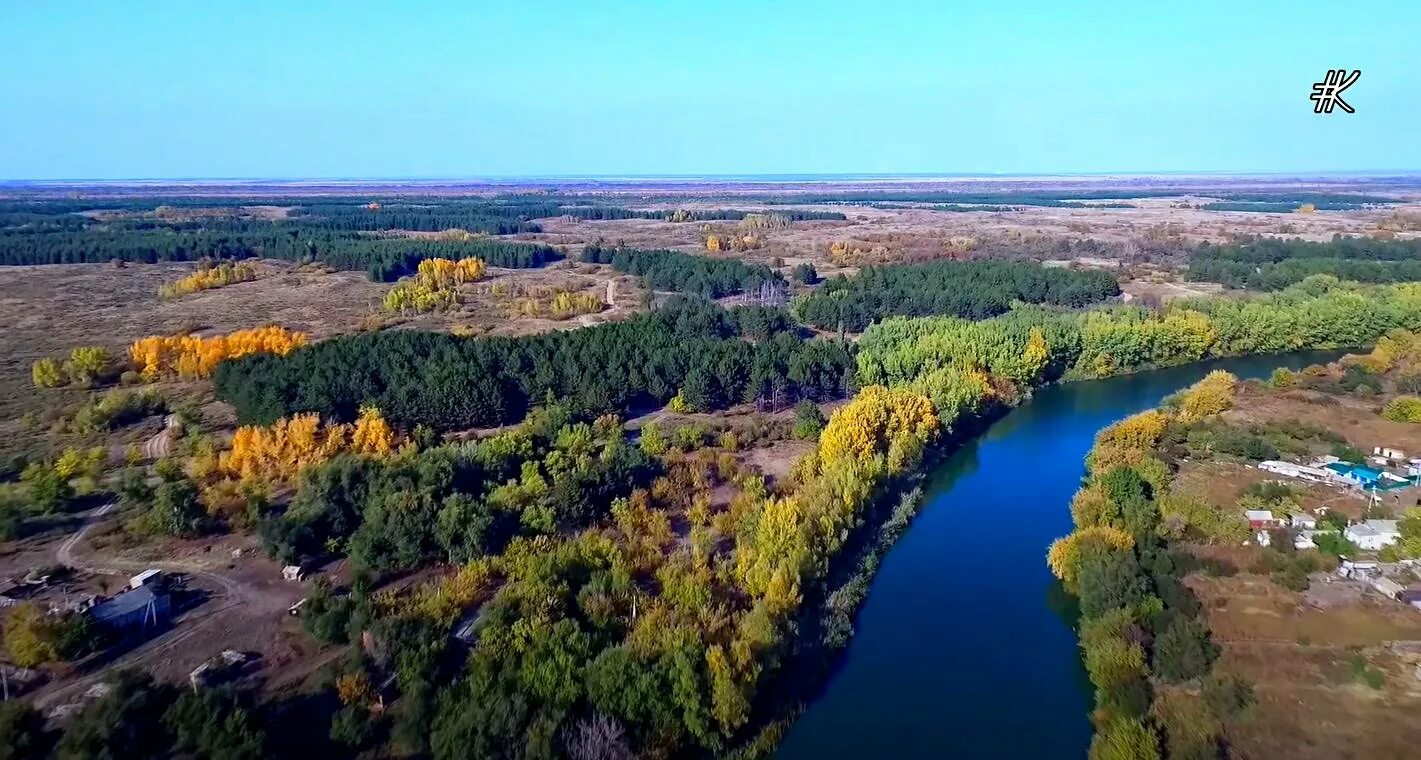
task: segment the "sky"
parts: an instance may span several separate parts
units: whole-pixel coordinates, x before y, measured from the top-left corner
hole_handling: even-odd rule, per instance
[[[0,0],[0,179],[269,178],[444,178],[694,174],[1304,172],[1421,170],[1421,3],[1415,0],[1120,2],[910,2],[635,1],[291,2],[92,2]],[[1357,113],[1314,114],[1307,93],[1329,68],[1361,69],[1361,79],[1343,95]]]

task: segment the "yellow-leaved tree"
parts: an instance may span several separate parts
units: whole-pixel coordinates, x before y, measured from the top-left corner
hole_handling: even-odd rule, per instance
[[[1124,550],[1133,547],[1133,539],[1129,533],[1121,529],[1105,526],[1091,526],[1079,529],[1053,542],[1048,552],[1047,563],[1054,575],[1068,585],[1074,582],[1080,561],[1085,552],[1093,548],[1106,548]]]
[[[1180,416],[1183,421],[1197,421],[1232,408],[1238,382],[1237,377],[1223,370],[1214,370],[1183,393],[1180,405]]]
[[[827,469],[834,462],[844,459],[867,463],[880,456],[885,457],[889,472],[901,472],[916,463],[925,446],[937,432],[939,423],[932,402],[924,396],[906,389],[891,389],[880,386],[865,387],[849,404],[834,412],[821,435],[819,451],[821,466]]]
[[[270,353],[284,355],[307,343],[307,335],[274,325],[204,338],[190,334],[145,337],[132,344],[129,351],[131,361],[144,380],[151,381],[174,376],[184,379],[207,378],[221,361],[256,353]]]

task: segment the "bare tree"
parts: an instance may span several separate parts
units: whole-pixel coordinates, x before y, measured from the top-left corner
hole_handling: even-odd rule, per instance
[[[599,713],[577,722],[564,731],[564,744],[570,760],[634,760],[635,755],[628,746],[624,729],[616,719]]]

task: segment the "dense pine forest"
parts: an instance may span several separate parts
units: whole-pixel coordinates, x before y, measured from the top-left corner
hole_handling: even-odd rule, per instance
[[[1347,280],[1374,283],[1408,282],[1421,280],[1421,240],[1381,240],[1372,238],[1339,236],[1328,242],[1266,238],[1235,245],[1204,245],[1191,255],[1188,274],[1191,280],[1218,282],[1232,287],[1265,290],[1280,290],[1315,274],[1329,274]]]
[[[316,412],[335,419],[352,420],[362,405],[375,404],[392,421],[444,430],[507,424],[523,419],[533,405],[550,396],[565,399],[578,414],[591,415],[661,406],[676,396],[690,410],[708,410],[772,397],[828,399],[841,397],[852,388],[852,357],[841,343],[801,340],[782,312],[755,306],[726,310],[703,301],[687,300],[624,322],[565,332],[517,338],[464,339],[440,333],[390,332],[333,339],[301,349],[286,357],[260,355],[221,365],[214,379],[219,395],[236,407],[241,421],[265,423],[298,412]],[[744,335],[761,338],[753,343],[740,338]]]
[[[536,219],[565,216],[591,220],[641,218],[674,221],[745,220],[755,213],[737,209],[646,211],[594,204],[581,198],[538,195],[520,195],[478,199],[408,201],[402,200],[267,198],[258,199],[170,198],[80,201],[0,201],[0,265],[180,261],[214,258],[264,257],[302,262],[320,262],[339,269],[369,271],[373,279],[390,281],[411,272],[421,259],[477,257],[494,267],[536,267],[562,256],[550,246],[490,239],[483,236],[540,232]],[[773,215],[781,222],[845,219],[839,212],[785,211]],[[394,232],[444,233],[421,237],[389,236]],[[283,207],[286,213],[268,218],[260,212]]]
[[[1077,271],[1023,263],[944,261],[911,265],[868,267],[854,277],[835,277],[796,304],[797,315],[806,323],[825,329],[861,330],[874,320],[893,315],[921,316],[943,314],[981,320],[1007,312],[1014,301],[1078,307],[1118,295],[1119,287],[1113,274],[1099,271]]]
[[[711,299],[752,290],[766,283],[783,285],[783,278],[765,265],[748,264],[738,259],[728,258],[711,258],[667,250],[642,250],[622,248],[610,248],[596,244],[589,244],[582,253],[581,260],[593,263],[609,264],[618,271],[643,277],[653,288],[698,294]]]

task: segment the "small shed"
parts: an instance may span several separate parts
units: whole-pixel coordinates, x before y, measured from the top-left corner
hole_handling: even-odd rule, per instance
[[[158,583],[162,578],[162,569],[150,568],[139,573],[131,577],[129,585],[131,589],[136,589],[153,584]]]
[[[1246,510],[1244,515],[1249,524],[1250,528],[1257,530],[1265,530],[1277,527],[1280,523],[1269,510]]]
[[[1417,608],[1421,608],[1421,587],[1407,587],[1397,596],[1397,600]]]
[[[299,565],[288,565],[283,567],[282,574],[284,580],[294,582],[299,582],[305,579],[305,569]]]
[[[1388,598],[1395,599],[1399,599],[1402,593],[1406,590],[1402,585],[1391,579],[1382,577],[1371,580],[1371,586],[1377,591]]]

